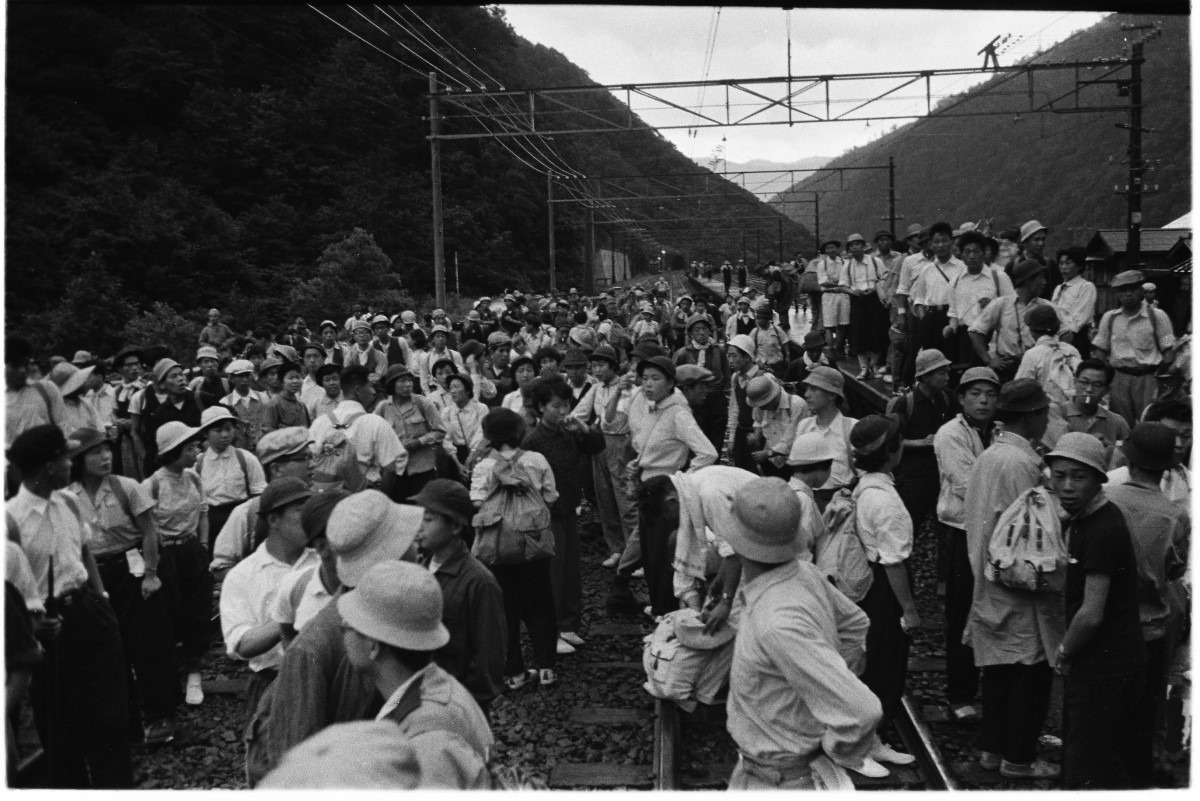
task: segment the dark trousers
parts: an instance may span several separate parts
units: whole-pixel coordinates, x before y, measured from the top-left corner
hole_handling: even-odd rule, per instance
[[[983,721],[978,744],[983,751],[1001,754],[1004,759],[1012,763],[1027,764],[1035,760],[1037,743],[1049,707],[1052,673],[1049,663],[1044,661],[1033,665],[1012,664],[984,666],[981,670],[981,684],[983,707]]]
[[[58,610],[63,622],[57,639],[46,647],[46,660],[33,670],[31,696],[38,735],[48,757],[50,786],[57,788],[127,788],[133,785],[124,647],[117,618],[109,603],[85,590],[75,595],[71,604]]]
[[[1171,636],[1165,635],[1145,643],[1148,655],[1143,693],[1136,707],[1137,711],[1134,736],[1130,745],[1132,756],[1129,765],[1131,786],[1138,789],[1153,787],[1154,757],[1155,745],[1164,715],[1167,686]]]
[[[895,487],[912,521],[914,538],[922,536],[921,532],[926,518],[935,514],[940,489],[938,467],[931,448],[924,448],[922,455],[911,454],[902,461],[895,475]],[[944,547],[938,547],[937,574],[940,581],[945,578]],[[940,533],[940,529],[935,526],[935,531]]]
[[[262,696],[266,693],[278,675],[278,670],[274,668],[266,668],[262,670],[252,672],[247,684],[246,697],[247,721],[251,720],[255,714]]]
[[[524,669],[519,625],[524,622],[531,641],[535,667],[551,669],[555,667],[557,637],[554,594],[551,582],[551,559],[543,559],[522,564],[488,566],[502,589],[507,629],[508,647],[505,671],[506,675],[520,674]]]
[[[673,584],[674,572],[672,566],[675,550],[675,529],[663,527],[661,520],[650,520],[642,510],[639,514],[639,529],[643,565],[652,614],[657,616],[666,614],[679,608],[679,604],[674,595]]]
[[[212,505],[208,506],[209,536],[207,547],[208,557],[210,564],[214,556],[215,541],[231,515],[232,511],[246,500],[242,499],[228,504]]]
[[[201,658],[211,645],[213,608],[212,598],[213,578],[209,571],[206,550],[196,537],[188,537],[182,542],[164,538],[160,547],[159,572],[171,619],[174,641],[183,644],[181,653],[188,671],[198,670]]]
[[[1145,687],[1145,669],[1133,673],[1112,677],[1067,676],[1064,685],[1063,720],[1063,780],[1066,789],[1129,789],[1136,771],[1135,760],[1139,713],[1138,709]]]
[[[905,387],[914,385],[915,363],[916,354],[919,349],[921,320],[918,320],[910,309],[903,317],[906,335],[903,350],[904,354],[902,366],[902,383]]]
[[[436,469],[413,474],[398,475],[392,484],[390,498],[393,502],[398,503],[411,504],[410,498],[420,493],[426,484],[437,477]]]
[[[879,698],[883,713],[880,726],[892,720],[900,708],[900,702],[905,688],[908,657],[911,638],[900,626],[902,609],[889,583],[885,566],[875,562],[872,566],[873,580],[871,588],[859,604],[870,620],[866,641],[866,667],[861,677],[864,684]]]
[[[181,699],[173,638],[171,634],[171,620],[164,588],[144,599],[141,590],[142,579],[131,576],[125,554],[96,558],[103,584],[110,595],[110,603],[119,623],[127,666],[131,726],[141,726],[142,718],[137,713],[139,706],[146,723],[171,716]]]
[[[757,466],[751,455],[751,449],[747,443],[747,438],[754,430],[738,428],[734,433],[732,446],[730,454],[730,459],[732,466],[744,469],[752,473],[757,473]]]
[[[557,632],[577,632],[581,625],[582,602],[581,565],[578,519],[575,508],[551,516],[551,526],[555,541],[555,552],[551,564],[551,578],[555,602]]]
[[[947,565],[946,590],[944,601],[945,615],[945,644],[947,667],[947,701],[953,707],[974,703],[979,685],[979,669],[975,666],[973,648],[962,643],[962,636],[972,603],[974,581],[969,556],[965,530],[938,524],[943,531],[946,545]]]

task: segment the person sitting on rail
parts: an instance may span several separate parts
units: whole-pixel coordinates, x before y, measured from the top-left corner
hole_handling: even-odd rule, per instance
[[[731,669],[727,728],[739,750],[738,760],[729,781],[729,789],[852,789],[846,769],[873,776],[886,776],[888,771],[871,758],[881,714],[880,702],[852,670],[862,663],[869,622],[865,613],[836,590],[815,567],[796,558],[810,546],[800,535],[801,504],[779,478],[754,478],[734,495],[731,524],[723,534],[741,563],[741,582],[736,603],[743,608]]]
[[[827,341],[824,331],[816,329],[806,333],[802,342],[800,355],[789,363],[783,375],[783,381],[786,385],[790,384],[797,386],[804,383],[810,369],[818,365],[833,366],[827,353]]]
[[[1072,431],[1059,439],[1055,450],[1045,456],[1051,473],[1050,484],[1067,517],[1062,530],[1069,552],[1065,592],[1068,627],[1055,656],[1055,669],[1064,676],[1063,741],[1063,778],[1067,789],[1125,789],[1134,787],[1134,775],[1140,772],[1139,783],[1148,783],[1148,765],[1138,766],[1136,756],[1144,752],[1135,739],[1143,716],[1137,711],[1144,695],[1147,654],[1139,621],[1137,557],[1124,515],[1103,493],[1106,463],[1104,447],[1094,436]]]
[[[326,603],[288,647],[278,665],[279,676],[262,698],[246,728],[247,772],[251,788],[280,760],[286,751],[332,723],[372,717],[381,706],[369,677],[347,663],[341,614],[337,603]],[[337,576],[341,584],[333,598],[340,597],[358,585],[369,569],[388,560],[416,561],[417,554],[413,542],[422,517],[421,507],[391,503],[380,491],[366,490],[352,494],[335,505],[326,525],[326,535],[337,559]]]

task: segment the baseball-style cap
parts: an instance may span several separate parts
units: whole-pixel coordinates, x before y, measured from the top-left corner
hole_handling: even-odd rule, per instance
[[[291,426],[269,432],[262,437],[256,445],[256,452],[261,465],[265,466],[286,457],[302,453],[307,454],[310,442],[309,429],[302,426]]]
[[[258,515],[264,518],[269,514],[295,502],[307,500],[313,493],[306,483],[298,477],[290,476],[283,476],[271,481],[260,496]]]

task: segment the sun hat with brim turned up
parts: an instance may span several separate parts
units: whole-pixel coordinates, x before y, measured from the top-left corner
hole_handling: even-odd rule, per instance
[[[1175,448],[1176,432],[1169,427],[1158,423],[1141,422],[1136,425],[1122,446],[1122,450],[1132,466],[1151,471],[1168,470],[1176,466],[1178,458]]]
[[[1082,464],[1093,469],[1102,477],[1102,481],[1106,481],[1107,460],[1107,452],[1105,447],[1096,436],[1083,432],[1069,432],[1059,437],[1054,450],[1045,456],[1045,462],[1049,465],[1053,460],[1066,459]]]
[[[1022,225],[1020,231],[1020,242],[1024,242],[1035,234],[1041,231],[1048,231],[1048,228],[1036,220],[1031,220]]]
[[[919,351],[916,357],[914,375],[917,378],[944,367],[948,367],[953,363],[938,349],[924,349]]]
[[[752,357],[755,355],[756,351],[754,340],[749,336],[745,334],[737,334],[729,339],[727,346],[736,348],[745,354]]]
[[[163,454],[167,453],[195,438],[201,433],[201,428],[193,428],[180,421],[169,421],[161,426],[156,433],[156,444],[158,453]]]
[[[198,362],[203,359],[211,359],[218,362],[220,358],[216,348],[212,346],[202,346],[197,350],[196,357],[196,361]]]
[[[388,560],[369,568],[355,587],[337,600],[337,609],[346,625],[368,638],[407,650],[428,652],[438,650],[449,641],[450,635],[442,621],[443,599],[441,589],[431,570],[414,563]]]
[[[111,445],[105,433],[94,428],[80,428],[71,433],[67,440],[68,449],[67,454],[71,459],[87,453],[101,445]]]
[[[58,363],[50,372],[49,379],[60,389],[61,395],[65,398],[82,389],[93,372],[95,367],[80,368],[68,362]]]
[[[401,559],[412,545],[423,516],[421,507],[393,503],[380,490],[368,489],[353,494],[335,506],[327,524],[326,535],[337,559],[337,573],[342,583],[349,587],[355,587],[367,571],[381,562]]]
[[[759,375],[751,379],[746,385],[745,394],[747,404],[752,408],[760,408],[770,403],[779,397],[781,390],[780,385],[771,377],[764,375]]]
[[[228,407],[220,405],[216,405],[208,408],[202,413],[199,431],[204,431],[225,421],[230,421],[239,425],[241,421],[234,415]]]
[[[834,394],[844,400],[844,378],[840,371],[831,367],[823,365],[818,365],[811,368],[803,384],[821,389]]]
[[[814,431],[798,435],[793,442],[787,461],[788,466],[798,467],[818,464],[833,460],[839,455],[836,447],[827,439],[819,433]]]
[[[761,563],[776,564],[793,560],[800,552],[802,544],[797,536],[801,513],[800,503],[795,494],[781,478],[758,477],[749,481],[734,495],[730,525],[722,533],[727,542],[738,555]]]

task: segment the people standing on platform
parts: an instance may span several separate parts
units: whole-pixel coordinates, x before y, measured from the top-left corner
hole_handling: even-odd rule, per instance
[[[915,364],[915,357],[920,345],[920,321],[917,317],[910,297],[914,286],[934,256],[929,246],[929,232],[918,223],[913,223],[907,230],[906,243],[909,251],[901,263],[895,296],[897,311],[896,326],[904,330],[904,356],[901,376],[893,378],[895,386],[910,386],[913,380],[912,372]]]
[[[1136,738],[1142,716],[1138,707],[1145,694],[1147,653],[1139,620],[1138,561],[1125,517],[1104,493],[1105,472],[1104,449],[1093,436],[1075,432],[1064,434],[1046,458],[1050,473],[1050,485],[1066,516],[1062,534],[1068,553],[1065,587],[1067,629],[1054,657],[1054,667],[1063,677],[1063,778],[1066,789],[1116,790],[1134,788],[1134,776],[1138,771],[1136,755],[1142,750]]]
[[[723,444],[727,418],[727,407],[728,399],[713,373],[708,369],[690,364],[677,366],[677,387],[686,399],[693,415],[705,436],[719,452]]]
[[[226,369],[233,387],[232,391],[220,400],[220,404],[231,410],[241,424],[235,434],[235,442],[238,446],[252,452],[262,435],[266,418],[266,408],[271,396],[267,392],[254,389],[250,385],[254,378],[254,366],[249,360],[239,359],[230,363]]]
[[[1144,276],[1139,270],[1129,270],[1118,274],[1109,285],[1116,291],[1120,306],[1102,315],[1092,342],[1096,356],[1110,364],[1116,372],[1110,394],[1111,409],[1124,417],[1131,426],[1137,422],[1143,410],[1154,400],[1157,388],[1155,374],[1162,365],[1170,364],[1174,358],[1175,339],[1171,322],[1166,313],[1145,303],[1143,288]]]
[[[1060,335],[1062,341],[1074,345],[1083,359],[1090,358],[1092,336],[1095,332],[1094,319],[1097,296],[1095,285],[1082,276],[1086,265],[1086,249],[1082,247],[1071,247],[1057,252],[1057,260],[1064,282],[1055,287],[1050,300],[1062,318],[1062,328]]]
[[[215,406],[206,409],[201,418],[200,436],[206,438],[206,446],[195,461],[195,469],[202,481],[209,525],[208,557],[211,563],[216,539],[224,527],[235,507],[262,493],[268,483],[263,469],[254,453],[233,445],[239,422],[225,406]]]
[[[923,349],[934,349],[947,353],[952,351],[945,335],[945,330],[948,325],[951,288],[955,280],[967,271],[965,264],[953,254],[953,230],[948,222],[940,221],[929,227],[929,246],[933,255],[921,271],[920,277],[914,280],[908,294],[918,321],[918,348]]]
[[[371,410],[390,424],[404,450],[409,454],[403,472],[398,474],[393,488],[392,501],[401,502],[420,492],[422,487],[436,477],[437,450],[443,447],[442,442],[447,433],[443,417],[444,411],[438,411],[430,400],[413,394],[416,379],[405,363],[390,366],[381,386],[386,396]],[[452,400],[448,406],[458,406]]]
[[[822,255],[810,262],[808,268],[815,271],[822,292],[820,320],[834,351],[840,355],[845,355],[847,344],[846,339],[850,320],[849,297],[839,285],[842,275],[843,263],[839,255],[842,243],[834,238],[821,243]]]
[[[934,451],[937,461],[940,484],[936,510],[944,556],[945,604],[946,699],[955,721],[978,720],[980,713],[975,701],[979,686],[979,674],[971,647],[962,643],[962,635],[971,606],[974,586],[965,520],[965,495],[968,481],[977,458],[992,443],[992,426],[1000,384],[992,368],[973,367],[964,372],[957,389],[961,412],[940,427],[934,437]]]
[[[747,285],[748,275],[748,270],[744,259],[739,259],[736,268],[737,279],[739,288],[745,289]]]
[[[724,260],[720,269],[725,294],[729,296],[733,275],[733,270],[729,260]]]
[[[1063,281],[1063,276],[1056,261],[1049,259],[1044,252],[1049,229],[1036,220],[1031,220],[1020,227],[1021,258],[1013,261],[1011,274],[1016,284],[1015,271],[1021,260],[1034,261],[1046,268],[1046,282],[1037,295],[1044,300],[1049,300],[1055,290]]]
[[[781,376],[787,364],[788,347],[790,340],[789,336],[773,319],[773,313],[769,302],[763,299],[755,311],[755,326],[750,332],[749,336],[754,346],[755,361],[761,370],[777,377]]]
[[[896,291],[899,284],[900,271],[905,254],[899,251],[893,250],[894,238],[888,229],[880,229],[874,234],[875,256],[883,263],[885,270],[882,280],[877,284],[876,291],[879,299],[888,314],[888,326],[896,325],[899,313]],[[888,336],[887,349],[879,354],[875,366],[881,369],[882,379],[885,383],[894,384],[898,373],[902,350]]]
[[[860,368],[857,378],[863,380],[874,377],[874,367],[877,357],[886,351],[889,343],[887,332],[889,324],[888,313],[877,293],[878,285],[887,277],[887,269],[882,260],[872,254],[865,254],[866,240],[861,234],[853,233],[847,239],[848,258],[844,262],[839,285],[847,293],[850,310],[849,344],[851,351],[857,358]]]
[[[949,295],[948,324],[943,333],[948,348],[945,352],[954,363],[981,367],[984,363],[972,345],[967,331],[990,302],[996,298],[1013,294],[1015,290],[1010,279],[1003,269],[993,267],[984,263],[985,236],[976,231],[969,231],[958,237],[959,254],[966,268],[965,272],[954,278]]]
[[[1045,282],[1045,267],[1036,261],[1023,261],[1014,268],[1012,278],[1015,294],[1002,296],[988,303],[968,329],[968,335],[979,360],[994,370],[1004,383],[1014,378],[1024,353],[1036,344],[1036,339],[1028,327],[1026,317],[1030,309],[1050,303],[1038,296]]]
[[[730,370],[727,354],[724,349],[713,341],[713,329],[711,320],[706,315],[694,314],[688,318],[686,329],[686,343],[674,353],[673,360],[676,365],[692,364],[710,370],[720,385],[724,386],[730,377]]]
[[[735,313],[728,318],[725,325],[725,335],[726,345],[735,335],[749,335],[755,326],[755,318],[751,308],[751,302],[749,296],[741,295],[734,305]]]

